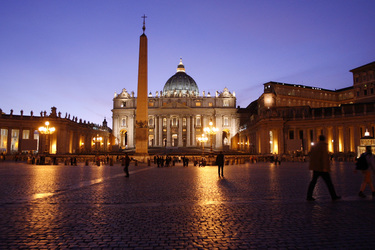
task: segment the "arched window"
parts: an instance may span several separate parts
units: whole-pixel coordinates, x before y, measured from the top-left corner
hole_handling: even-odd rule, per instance
[[[201,117],[202,116],[198,115],[196,117],[196,126],[201,126]]]
[[[121,126],[123,127],[127,127],[127,117],[123,117],[125,118],[122,118],[121,122]]]
[[[149,127],[153,127],[154,125],[154,121],[153,117],[149,117],[149,125],[148,123]]]

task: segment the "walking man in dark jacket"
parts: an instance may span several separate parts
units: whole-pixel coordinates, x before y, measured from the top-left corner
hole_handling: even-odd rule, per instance
[[[125,177],[129,177],[129,172],[128,170],[130,163],[131,160],[127,153],[126,153],[123,159],[123,163],[125,175]]]
[[[308,188],[307,197],[307,201],[314,201],[313,194],[314,189],[316,184],[319,177],[322,177],[328,188],[332,200],[337,200],[342,198],[336,194],[330,175],[330,161],[328,151],[328,145],[325,141],[325,135],[319,135],[319,141],[316,145],[312,147],[310,154],[310,158],[309,169],[313,171],[313,176]]]
[[[222,151],[217,155],[216,159],[216,163],[218,166],[218,171],[219,177],[225,177],[223,176],[224,160],[224,156]]]

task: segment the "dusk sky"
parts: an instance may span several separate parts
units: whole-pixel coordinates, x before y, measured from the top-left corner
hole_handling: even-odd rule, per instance
[[[146,34],[148,38],[148,92],[162,91],[165,83],[176,71],[180,58],[182,58],[187,74],[194,78],[199,88],[199,93],[221,91],[226,87],[236,94],[238,106],[245,107],[262,94],[264,82],[273,81],[319,87],[333,90],[352,86],[352,75],[349,70],[375,61],[375,23],[374,18],[375,0],[335,0],[309,1],[305,0],[223,1],[181,1],[69,0],[62,1],[40,0],[0,0],[0,73],[1,95],[0,108],[8,115],[12,108],[17,115],[22,109],[25,115],[30,115],[30,111],[39,116],[41,111],[49,111],[54,105],[65,117],[65,113],[99,124],[106,118],[112,128],[112,109],[114,93],[120,93],[123,88],[136,93],[138,68],[139,38],[142,33],[142,15],[146,15]]]

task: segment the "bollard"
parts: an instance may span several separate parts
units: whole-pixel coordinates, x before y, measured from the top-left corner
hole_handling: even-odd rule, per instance
[[[135,160],[135,166],[138,166],[138,162],[139,161]]]
[[[89,160],[87,158],[85,161],[85,165],[88,166],[89,164]]]
[[[151,162],[149,158],[148,160],[148,166],[152,165],[151,164]]]

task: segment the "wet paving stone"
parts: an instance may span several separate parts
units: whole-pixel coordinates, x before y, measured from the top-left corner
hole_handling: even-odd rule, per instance
[[[317,201],[309,202],[305,201],[307,188],[311,176],[306,163],[282,163],[281,167],[268,163],[249,164],[224,166],[225,179],[218,178],[216,166],[201,168],[191,166],[184,168],[180,165],[168,168],[149,167],[144,165],[130,167],[130,178],[125,178],[121,166],[37,166],[20,163],[2,162],[0,166],[0,248],[34,249],[49,248],[107,249],[251,249],[255,248],[284,249],[296,248],[325,249],[337,248],[344,249],[368,249],[375,248],[375,241],[372,228],[375,220],[375,200],[370,196],[364,199],[357,196],[362,176],[358,173],[353,172],[353,163],[334,163],[332,177],[336,190],[343,198],[339,201],[332,202],[323,181],[319,180],[314,195]]]

